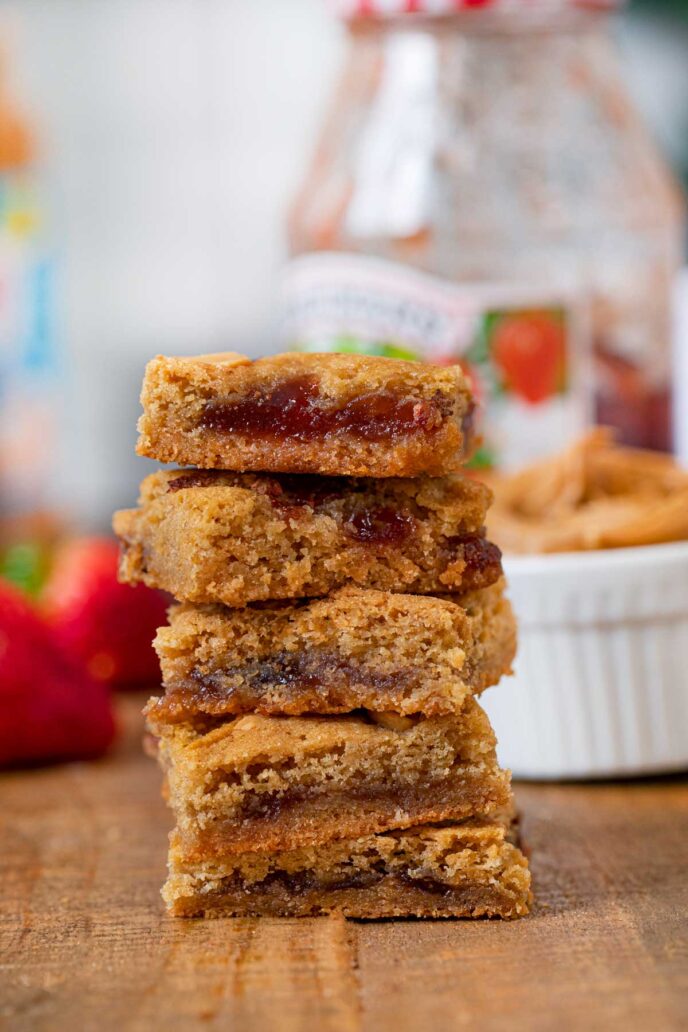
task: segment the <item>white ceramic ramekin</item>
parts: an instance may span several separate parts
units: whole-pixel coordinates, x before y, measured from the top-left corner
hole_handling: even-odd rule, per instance
[[[688,768],[688,542],[616,550],[505,558],[504,566],[519,625],[519,648],[514,675],[481,698],[498,736],[500,761],[518,777],[534,779],[598,778],[668,772]]]

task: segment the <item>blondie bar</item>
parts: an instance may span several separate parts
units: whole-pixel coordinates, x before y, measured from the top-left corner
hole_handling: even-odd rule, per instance
[[[263,471],[383,477],[457,472],[470,446],[473,404],[466,379],[458,366],[440,368],[387,358],[353,355],[288,353],[253,361],[234,352],[185,358],[157,357],[147,365],[141,398],[144,411],[139,423],[138,453],[165,462],[238,471]]]
[[[252,601],[319,596],[347,584],[424,594],[465,591],[488,586],[501,578],[501,552],[483,537],[484,518],[491,494],[482,484],[465,477],[384,480],[282,476],[177,470],[159,472],[144,479],[139,509],[116,512],[113,525],[122,545],[121,580],[132,583],[141,582],[167,591],[180,601],[244,606]]]
[[[161,665],[165,695],[150,702],[148,711],[157,723],[184,721],[200,713],[216,716],[255,711],[263,714],[345,713],[359,708],[431,716],[459,712],[468,694],[480,692],[508,672],[515,653],[515,621],[502,582],[454,601],[347,587],[323,599],[261,605],[243,609],[185,604],[171,608],[168,626],[160,628],[154,643]]]
[[[526,859],[510,838],[507,826],[499,820],[474,819],[458,824],[413,827],[276,853],[252,852],[189,863],[177,835],[173,835],[170,856],[170,874],[162,894],[171,913],[177,916],[301,916],[339,913],[351,918],[426,917],[492,917],[513,918],[527,914],[530,903],[530,874]]]
[[[483,815],[509,804],[509,774],[500,770],[495,757],[495,739],[486,716],[476,702],[469,698],[459,716],[422,718],[360,713],[342,716],[271,717],[255,714],[211,722],[159,726],[149,717],[150,730],[159,735],[158,755],[167,779],[168,797],[187,856],[199,858],[234,853],[290,849],[340,838],[351,838],[410,825]]]

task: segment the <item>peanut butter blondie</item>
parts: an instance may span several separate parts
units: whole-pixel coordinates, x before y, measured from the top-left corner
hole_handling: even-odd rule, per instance
[[[228,855],[217,859],[189,862],[177,835],[172,836],[169,877],[162,894],[171,913],[177,916],[302,916],[338,913],[350,918],[429,917],[491,917],[514,918],[527,914],[531,900],[529,867],[524,856],[510,838],[507,826],[498,819],[472,819],[460,824],[430,825],[391,831],[276,853],[254,852]]]
[[[179,601],[223,604],[235,607],[262,600],[320,596],[346,584],[423,594],[466,591],[489,586],[501,577],[501,554],[482,534],[490,493],[482,484],[465,477],[374,480],[174,470],[157,472],[144,480],[139,509],[115,513],[114,529],[122,544],[121,579],[130,583],[142,582],[169,592]]]
[[[171,608],[168,626],[159,629],[154,645],[160,659],[165,695],[150,702],[148,711],[156,723],[185,721],[199,714],[218,716],[254,711],[265,714],[344,713],[360,708],[430,716],[459,712],[467,696],[497,682],[510,667],[515,651],[515,621],[502,582],[457,601],[346,587],[323,599],[259,605],[243,609],[185,604]]]
[[[495,755],[495,739],[486,716],[476,702],[469,698],[459,716],[419,718],[361,712],[345,716],[271,717],[254,714],[214,721],[159,726],[149,715],[150,730],[159,735],[158,755],[167,779],[168,797],[187,856],[201,858],[234,853],[290,849],[424,823],[484,815],[509,804],[509,774],[499,769]]]
[[[354,355],[286,353],[254,361],[233,352],[184,358],[158,356],[147,365],[141,398],[144,411],[139,423],[138,453],[165,462],[237,471],[263,471],[381,477],[457,472],[471,444],[473,403],[466,379],[459,366],[441,368],[387,358]]]

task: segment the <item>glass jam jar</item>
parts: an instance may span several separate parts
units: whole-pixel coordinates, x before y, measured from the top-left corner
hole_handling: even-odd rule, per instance
[[[347,62],[310,167],[290,213],[290,260],[283,279],[284,342],[293,349],[358,351],[464,364],[486,409],[478,464],[512,466],[557,449],[592,421],[614,426],[626,443],[660,449],[670,448],[671,293],[683,245],[683,206],[679,191],[629,99],[609,32],[610,0],[343,0],[350,38]]]

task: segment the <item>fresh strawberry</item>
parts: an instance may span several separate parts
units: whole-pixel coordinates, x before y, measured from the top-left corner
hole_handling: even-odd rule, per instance
[[[533,310],[504,315],[493,329],[492,354],[494,363],[502,373],[506,387],[529,404],[538,404],[555,394],[562,384],[565,371],[565,333],[562,324],[550,312]]]
[[[51,631],[17,588],[0,580],[0,767],[38,761],[92,758],[104,753],[114,737],[114,722],[107,688],[89,677],[81,665],[63,652],[55,641]]]
[[[165,623],[167,602],[161,594],[141,585],[134,587],[117,582],[118,548],[112,539],[95,537],[74,540],[59,548],[41,600],[44,611],[60,643],[69,653],[83,662],[91,676],[116,688],[142,686],[159,680],[159,666],[151,644],[157,628]]]

